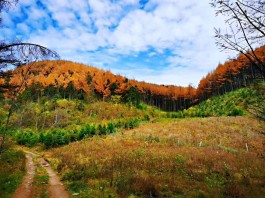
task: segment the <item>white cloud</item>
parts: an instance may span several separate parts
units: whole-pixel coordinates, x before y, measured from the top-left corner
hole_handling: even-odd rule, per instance
[[[63,11],[59,11],[55,13],[53,13],[53,19],[57,21],[61,27],[68,27],[74,25],[76,22],[76,18],[74,13],[72,12]]]
[[[124,73],[127,71],[127,76],[131,76],[141,80],[146,80],[163,84],[169,84],[188,85],[190,80],[195,86],[201,77],[216,67],[219,61],[224,61],[226,55],[220,53],[214,43],[214,26],[224,26],[223,20],[215,18],[214,10],[210,6],[208,0],[191,0],[187,1],[173,0],[149,0],[144,9],[140,9],[139,0],[125,0],[121,1],[103,0],[52,0],[42,1],[46,8],[45,10],[37,6],[36,1],[30,0],[21,0],[18,6],[5,16],[5,25],[13,30],[16,26],[16,35],[25,34],[25,39],[31,42],[35,42],[56,50],[61,54],[62,58],[82,62],[89,63],[95,66],[106,67],[111,70]],[[124,66],[129,65],[126,60],[121,58],[123,55],[136,57],[140,53],[146,53],[148,59],[143,64],[137,65],[130,64],[128,69]],[[151,68],[153,58],[166,53],[168,57],[164,58],[164,67],[160,67],[158,72],[157,67]],[[21,11],[22,6],[30,6],[26,18]],[[1,36],[10,32],[8,28],[2,30]],[[118,68],[115,64],[123,64],[124,68]],[[22,18],[24,21],[17,22],[15,18]],[[132,70],[133,66],[140,69]],[[151,65],[146,65],[149,61]],[[120,63],[125,60],[124,64]]]
[[[20,32],[24,34],[28,34],[29,32],[29,28],[26,24],[22,23],[18,23],[20,24],[17,24],[17,28],[21,31]]]
[[[29,13],[30,11],[29,20],[38,20],[47,17],[47,14],[42,10],[34,8],[36,7],[31,7]]]

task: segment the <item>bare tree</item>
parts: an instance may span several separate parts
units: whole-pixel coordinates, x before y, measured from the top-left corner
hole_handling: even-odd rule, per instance
[[[256,70],[265,78],[265,63],[257,55],[254,50],[257,47],[265,45],[265,0],[211,0],[211,5],[215,10],[217,15],[221,15],[225,18],[225,22],[228,26],[225,31],[220,29],[215,28],[216,38],[216,42],[217,46],[219,46],[221,50],[230,50],[238,52],[244,54]]]
[[[3,149],[3,146],[5,142],[6,137],[10,121],[10,118],[13,112],[16,103],[16,99],[18,95],[22,90],[26,82],[28,74],[34,62],[44,59],[48,59],[53,58],[58,60],[59,56],[56,52],[45,47],[37,44],[29,43],[24,43],[20,41],[16,40],[13,42],[8,42],[3,39],[0,43],[0,78],[8,78],[12,76],[12,72],[8,72],[7,70],[13,69],[21,66],[26,65],[23,71],[24,72],[22,76],[23,78],[21,83],[18,87],[13,87],[8,84],[0,85],[0,91],[9,90],[7,91],[12,92],[12,95],[10,103],[10,107],[8,113],[7,119],[5,125],[2,129],[2,133],[0,133],[0,153]],[[18,2],[18,0],[0,0],[0,14],[2,13],[3,9],[7,9]],[[2,21],[2,17],[0,15],[0,26]]]
[[[42,59],[57,58],[59,57],[57,53],[43,46],[36,44],[28,43],[24,43],[16,41],[17,42],[10,43],[6,43],[4,42],[0,43],[0,69],[2,70],[6,68],[7,66],[12,65],[18,67],[23,65],[29,62],[34,62]]]

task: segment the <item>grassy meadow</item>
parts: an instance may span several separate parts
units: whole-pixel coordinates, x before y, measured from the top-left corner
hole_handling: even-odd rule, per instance
[[[130,105],[131,104],[96,101],[92,102],[84,101],[61,99],[50,101],[28,102],[21,104],[21,108],[17,108],[12,118],[13,129],[10,133],[14,137],[18,144],[30,147],[38,145],[43,145],[47,148],[66,145],[72,142],[81,140],[87,137],[91,137],[95,135],[102,135],[111,134],[121,129],[132,129],[138,126],[143,122],[153,122],[165,119],[172,118],[210,117],[223,116],[241,116],[249,114],[250,108],[253,104],[260,107],[264,106],[265,99],[263,94],[260,94],[257,90],[249,88],[244,88],[227,94],[209,99],[201,103],[186,110],[175,112],[164,112],[154,107],[148,106],[142,103],[136,106]],[[252,114],[263,108],[252,109]],[[264,117],[264,109],[259,116]],[[3,115],[7,113],[2,108]]]
[[[51,149],[46,157],[54,166],[71,193],[78,193],[79,197],[256,197],[261,197],[265,194],[264,145],[264,123],[248,117],[212,117],[210,118],[196,118],[169,120],[153,123],[144,124],[137,129],[123,130],[118,133],[106,136],[97,136],[59,148]]]
[[[0,158],[4,163],[0,164],[0,192],[2,197],[10,197],[21,181],[24,174],[24,154],[17,148],[29,149],[41,153],[50,162],[73,197],[111,198],[146,198],[169,198],[236,197],[257,198],[265,196],[265,170],[264,149],[265,141],[264,137],[265,123],[251,115],[264,116],[264,84],[260,89],[245,88],[220,96],[213,97],[189,109],[177,112],[163,112],[156,108],[141,103],[137,106],[125,103],[94,101],[94,102],[64,99],[32,101],[18,103],[11,119],[12,126],[9,131],[8,138],[12,144],[17,144],[22,146],[11,146],[0,154]],[[36,173],[33,183],[34,197],[47,197],[48,175],[42,167],[37,166]],[[0,110],[1,125],[5,120],[8,107],[8,103],[2,102]]]

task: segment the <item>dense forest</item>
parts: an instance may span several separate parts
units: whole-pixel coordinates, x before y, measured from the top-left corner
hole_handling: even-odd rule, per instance
[[[263,77],[247,58],[241,53],[237,58],[218,65],[214,71],[206,75],[200,82],[197,89],[191,86],[185,87],[169,85],[158,85],[129,79],[120,75],[115,75],[109,71],[105,71],[97,68],[81,64],[63,60],[45,61],[36,62],[28,64],[11,71],[10,75],[5,75],[5,78],[1,78],[1,83],[2,87],[9,86],[13,86],[12,90],[4,94],[12,94],[14,92],[23,92],[19,98],[29,100],[36,101],[43,97],[48,99],[55,98],[61,98],[87,100],[94,98],[105,101],[111,100],[117,103],[121,102],[130,103],[136,106],[142,101],[149,105],[155,106],[166,111],[175,111],[182,110],[216,95],[221,95],[239,88],[248,86],[255,80],[263,79]],[[265,46],[256,49],[255,53],[261,61],[265,61]]]
[[[219,95],[235,90],[242,87],[246,87],[250,85],[254,80],[264,80],[264,77],[256,67],[254,67],[252,62],[244,55],[240,54],[236,59],[230,60],[223,64],[219,64],[216,69],[212,72],[207,74],[200,82],[198,86],[197,96],[200,100],[204,100],[212,96]],[[255,50],[255,54],[263,63],[265,60],[265,46],[261,46]]]

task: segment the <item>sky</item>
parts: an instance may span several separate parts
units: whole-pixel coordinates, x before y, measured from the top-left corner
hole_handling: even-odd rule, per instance
[[[215,44],[214,33],[214,27],[225,27],[224,20],[215,16],[214,10],[210,5],[210,0],[74,0],[20,0],[18,4],[2,14],[3,22],[0,33],[0,39],[11,41],[17,39],[27,42],[37,43],[56,51],[62,59],[86,64],[110,71],[116,74],[124,75],[129,78],[158,84],[187,86],[191,84],[196,87],[202,77],[216,68],[218,64],[227,61],[228,54],[221,52]]]

